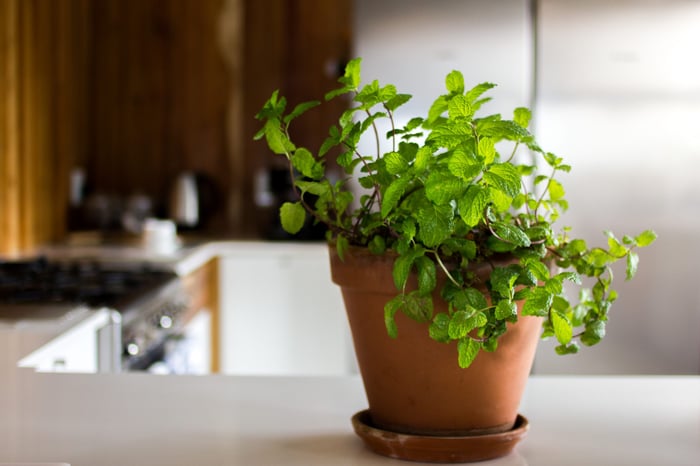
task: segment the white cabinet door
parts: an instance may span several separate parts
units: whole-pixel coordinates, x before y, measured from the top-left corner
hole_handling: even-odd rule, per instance
[[[223,373],[237,374],[339,375],[353,372],[354,359],[345,312],[339,288],[331,282],[327,248],[325,244],[262,243],[250,248],[242,247],[239,252],[227,252],[220,260],[221,337],[221,369]]]

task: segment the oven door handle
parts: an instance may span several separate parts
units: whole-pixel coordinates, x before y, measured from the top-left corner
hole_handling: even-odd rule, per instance
[[[109,318],[107,323],[97,331],[97,352],[98,362],[97,367],[99,373],[114,373],[121,372],[122,368],[121,357],[123,349],[122,346],[122,334],[121,315],[118,311],[111,309],[105,309],[109,314]]]

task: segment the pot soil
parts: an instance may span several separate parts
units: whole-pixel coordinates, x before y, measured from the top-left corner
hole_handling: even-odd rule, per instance
[[[497,351],[490,353],[481,351],[470,367],[464,370],[458,366],[456,343],[439,343],[429,338],[427,324],[414,321],[399,311],[396,315],[398,339],[388,337],[384,322],[384,304],[397,294],[392,275],[394,256],[388,254],[376,256],[364,248],[350,248],[341,262],[334,247],[330,247],[331,277],[341,288],[352,333],[355,350],[369,405],[369,416],[374,427],[396,433],[435,436],[477,436],[506,432],[514,428],[520,402],[531,368],[541,328],[540,318],[520,316],[517,324],[508,324],[508,331],[500,338]],[[439,298],[434,300],[435,313],[447,310],[445,303]],[[489,264],[475,272],[487,278]]]

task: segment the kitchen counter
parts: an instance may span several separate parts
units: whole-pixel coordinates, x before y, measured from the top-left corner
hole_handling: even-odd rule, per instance
[[[331,377],[158,376],[142,374],[43,374],[15,368],[0,386],[0,462],[67,462],[73,466],[176,465],[416,465],[382,457],[369,452],[351,430],[350,416],[367,405],[359,376]],[[552,377],[532,376],[520,412],[530,419],[530,432],[509,456],[481,464],[504,465],[693,465],[700,465],[700,377]]]

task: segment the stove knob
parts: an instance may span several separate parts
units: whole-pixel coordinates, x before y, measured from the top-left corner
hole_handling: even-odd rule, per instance
[[[164,314],[160,316],[159,321],[158,323],[160,328],[165,329],[169,329],[173,326],[173,321],[172,317],[166,314]]]
[[[134,356],[138,355],[140,352],[140,348],[138,344],[134,341],[130,341],[132,342],[127,343],[125,347],[126,351],[129,355]]]

